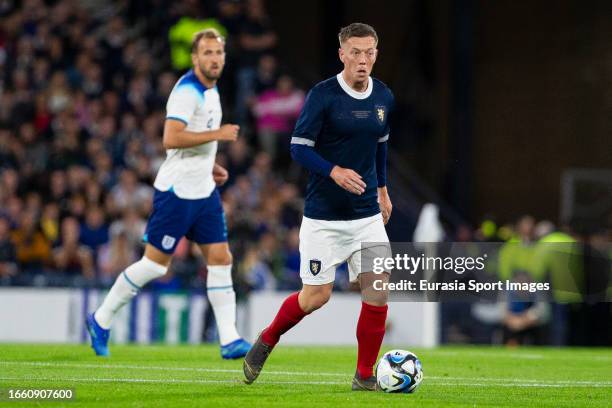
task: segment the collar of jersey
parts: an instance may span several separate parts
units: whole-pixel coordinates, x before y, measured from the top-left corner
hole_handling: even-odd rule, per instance
[[[206,87],[200,80],[195,73],[193,69],[190,69],[185,75],[185,76],[189,82],[193,83],[193,84],[199,91],[203,93],[211,89],[217,90],[218,91],[217,85],[211,88]]]
[[[342,76],[342,73],[338,73],[336,77],[341,88],[350,96],[356,99],[364,99],[368,98],[371,94],[373,89],[373,82],[371,77],[368,77],[368,85],[367,89],[363,92],[359,92],[354,90],[347,84]]]

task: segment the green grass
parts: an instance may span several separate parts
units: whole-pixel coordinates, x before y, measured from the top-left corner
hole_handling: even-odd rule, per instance
[[[76,397],[74,402],[0,402],[0,406],[55,406],[142,407],[148,406],[173,407],[220,406],[234,407],[273,406],[343,407],[348,406],[389,407],[457,407],[474,406],[505,407],[599,407],[612,406],[612,349],[564,349],[532,348],[510,349],[483,347],[446,347],[430,350],[413,350],[422,359],[425,377],[421,387],[412,395],[357,392],[350,392],[350,381],[354,370],[356,349],[349,347],[291,347],[279,345],[270,358],[258,381],[250,387],[242,383],[242,361],[221,361],[217,346],[113,346],[111,359],[96,358],[88,347],[64,345],[16,345],[0,344],[0,387],[74,388]]]

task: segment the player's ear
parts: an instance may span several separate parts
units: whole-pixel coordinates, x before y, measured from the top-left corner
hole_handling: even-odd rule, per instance
[[[197,57],[196,53],[191,53],[192,64],[195,66],[197,62]]]
[[[338,49],[338,53],[340,61],[344,63],[344,51],[341,47]]]

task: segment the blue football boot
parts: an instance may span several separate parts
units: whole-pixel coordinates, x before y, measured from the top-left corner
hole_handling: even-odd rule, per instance
[[[236,359],[244,357],[248,353],[251,348],[251,344],[241,338],[221,347],[221,355],[223,359]]]
[[[101,328],[96,321],[93,313],[88,314],[86,321],[86,326],[91,339],[91,347],[95,350],[96,355],[105,357],[110,355],[108,347],[108,339],[109,341],[110,330]]]

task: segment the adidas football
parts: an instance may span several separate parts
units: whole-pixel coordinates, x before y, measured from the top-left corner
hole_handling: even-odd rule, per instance
[[[408,351],[402,350],[391,350],[383,355],[378,364],[376,370],[376,376],[378,385],[384,392],[395,393],[413,393],[423,380],[423,374],[421,362],[416,355]]]

